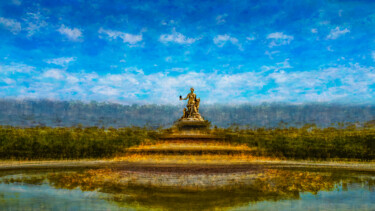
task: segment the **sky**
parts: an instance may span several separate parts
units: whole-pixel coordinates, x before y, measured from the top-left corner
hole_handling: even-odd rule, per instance
[[[195,1],[191,0],[162,1],[68,0],[1,0],[0,5],[0,98],[72,100],[110,102],[126,104],[177,104],[179,96],[188,94],[190,87],[194,87],[203,104],[221,103],[228,104],[277,102],[288,103],[311,103],[320,102],[354,104],[375,104],[375,1],[355,0],[300,0],[296,1],[258,0]]]

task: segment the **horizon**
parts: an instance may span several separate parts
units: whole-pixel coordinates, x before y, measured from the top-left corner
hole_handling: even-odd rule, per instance
[[[358,105],[373,105],[375,101],[375,39],[375,1],[314,1],[304,0],[296,2],[282,1],[233,1],[217,2],[188,0],[175,2],[153,1],[98,1],[92,4],[84,1],[53,2],[46,0],[29,1],[23,0],[0,2],[0,98],[5,99],[46,99],[64,101],[103,102],[133,105],[133,104],[180,105],[178,95],[186,96],[192,86],[202,100],[202,105],[225,104],[240,105],[244,104],[259,105],[263,103],[300,104],[318,103]]]
[[[13,100],[0,98],[0,125],[6,126],[25,127],[47,126],[50,127],[67,127],[79,125],[86,127],[96,126],[99,127],[113,127],[117,128],[131,126],[150,126],[154,128],[170,126],[183,115],[182,109],[186,104],[182,102],[178,105],[165,104],[161,105],[154,104],[140,105],[138,104],[126,105],[108,102],[99,102],[93,101],[89,102],[75,101],[33,100]],[[375,105],[360,105],[316,103],[306,104],[267,103],[258,105],[244,104],[228,104],[224,105],[212,104],[204,104],[200,106],[200,114],[214,125],[221,127],[228,127],[234,124],[238,125],[256,127],[265,127],[269,128],[276,127],[281,123],[294,127],[301,127],[307,124],[314,124],[319,127],[331,127],[333,123],[335,126],[342,127],[337,123],[343,123],[347,124],[373,122],[375,118]]]
[[[321,105],[326,106],[344,106],[348,107],[365,106],[375,106],[375,101],[374,103],[360,102],[351,103],[341,102],[332,102],[328,101],[322,102],[287,102],[281,101],[259,102],[252,102],[230,103],[231,102],[223,103],[215,102],[205,103],[204,102],[199,106],[203,107],[208,106],[226,106],[230,107],[245,106],[261,106],[266,105],[297,106]],[[0,101],[5,101],[28,102],[44,102],[42,101],[65,103],[69,103],[76,102],[84,104],[89,104],[93,103],[100,104],[111,104],[125,106],[131,106],[135,105],[140,106],[147,106],[151,105],[160,106],[185,106],[187,101],[182,101],[178,100],[174,103],[162,103],[158,104],[156,103],[132,103],[112,101],[83,100],[75,99],[66,100],[62,99],[44,98],[14,98],[8,97],[6,98],[0,98]]]

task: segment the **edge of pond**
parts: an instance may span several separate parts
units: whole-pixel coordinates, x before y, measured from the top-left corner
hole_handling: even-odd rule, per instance
[[[218,171],[233,172],[249,170],[259,167],[285,168],[328,169],[360,171],[375,172],[375,162],[341,162],[321,161],[317,162],[311,161],[293,161],[289,160],[277,161],[258,161],[234,164],[203,164],[205,163],[200,164],[196,163],[192,164],[170,164],[154,163],[134,162],[130,162],[107,160],[64,160],[62,161],[0,161],[0,171],[7,170],[39,169],[82,168],[120,168],[124,170],[137,171],[170,171],[168,172],[177,171],[195,172]]]

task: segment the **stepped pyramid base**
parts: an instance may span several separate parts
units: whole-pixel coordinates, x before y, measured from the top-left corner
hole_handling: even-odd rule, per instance
[[[171,164],[176,166],[183,165],[197,164],[202,165],[230,165],[247,164],[258,158],[258,150],[255,148],[251,148],[245,145],[226,143],[223,136],[214,135],[210,129],[210,124],[208,121],[182,120],[176,122],[172,128],[165,130],[164,134],[160,136],[158,142],[132,147],[127,150],[125,155],[118,160],[120,160],[143,165],[155,165],[156,169],[159,165]]]

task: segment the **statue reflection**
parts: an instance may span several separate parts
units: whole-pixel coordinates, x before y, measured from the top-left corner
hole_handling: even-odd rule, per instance
[[[114,202],[121,206],[149,209],[176,210],[208,210],[230,208],[242,206],[261,201],[269,200],[300,199],[300,193],[309,192],[316,195],[319,191],[331,191],[335,189],[340,185],[358,181],[338,176],[332,173],[283,170],[277,169],[260,169],[249,172],[227,173],[196,174],[174,173],[136,172],[124,171],[112,169],[102,169],[100,170],[91,170],[81,173],[53,173],[48,175],[49,182],[56,188],[72,189],[79,188],[85,191],[97,191],[110,194],[109,200]]]

